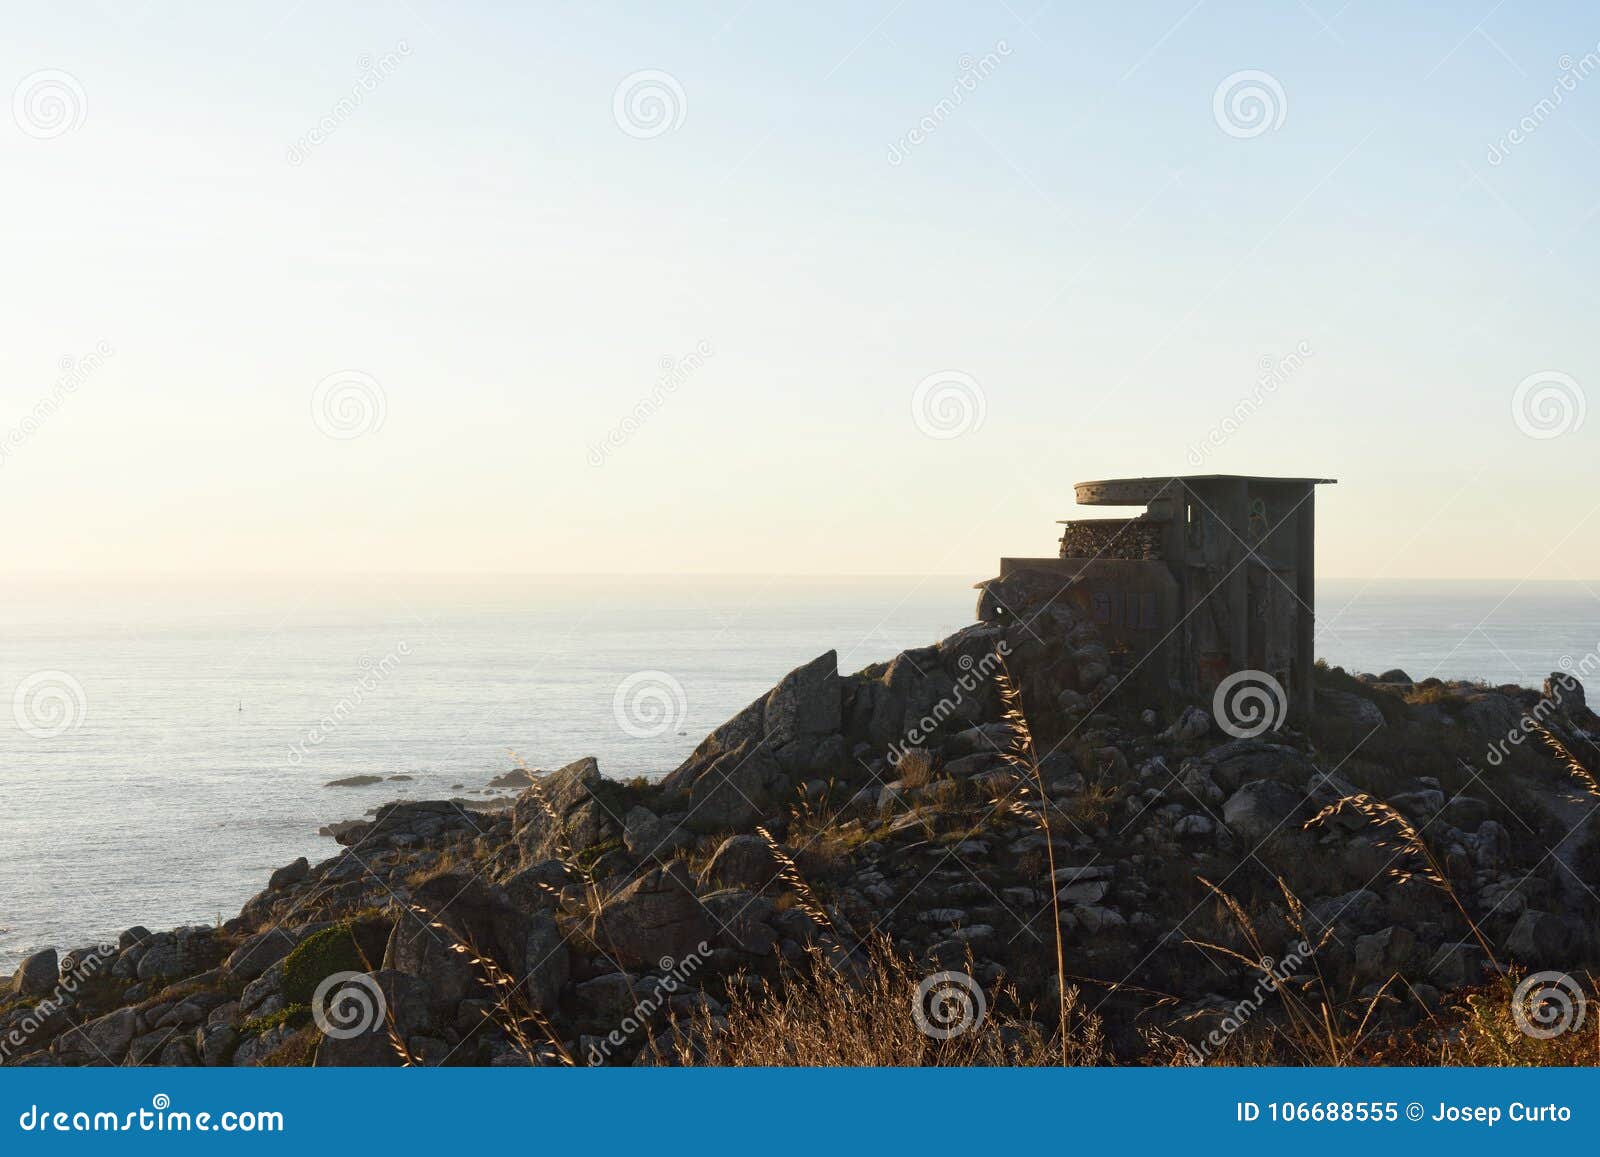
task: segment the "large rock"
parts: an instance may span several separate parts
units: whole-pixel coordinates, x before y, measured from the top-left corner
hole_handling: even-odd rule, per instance
[[[1273,779],[1286,784],[1297,785],[1305,782],[1313,770],[1304,753],[1287,745],[1267,742],[1257,738],[1235,740],[1207,751],[1203,760],[1212,766],[1212,778],[1224,791],[1233,791],[1243,784],[1262,779]]]
[[[1385,722],[1381,709],[1370,699],[1354,693],[1327,689],[1318,689],[1315,696],[1316,710],[1320,713],[1337,718],[1361,727],[1374,728],[1383,726]]]
[[[325,921],[293,929],[274,927],[250,936],[231,953],[224,963],[224,967],[229,974],[239,980],[247,982],[257,979],[271,966],[281,960],[307,936],[329,926]]]
[[[706,737],[686,761],[662,780],[665,790],[686,792],[690,801],[684,825],[697,833],[745,829],[776,812],[790,798],[797,775],[835,771],[846,761],[847,749],[839,733],[843,723],[844,682],[838,677],[836,655],[830,651],[784,677],[765,698],[755,701]]]
[[[437,844],[452,836],[461,835],[476,836],[486,831],[496,822],[494,817],[470,810],[451,800],[394,801],[378,808],[372,821],[347,824],[328,825],[327,831],[343,846],[362,849],[362,861],[370,859],[377,850],[386,847],[411,847]]]
[[[643,806],[635,806],[624,816],[623,837],[625,846],[632,855],[642,858],[665,860],[681,847],[693,841],[693,836],[675,820],[662,818]]]
[[[807,664],[789,673],[769,693],[764,706],[764,726],[767,742],[775,749],[780,749],[794,740],[837,733],[841,725],[841,685],[837,670],[837,655],[831,650]]]
[[[754,834],[743,834],[730,837],[719,846],[701,874],[701,885],[743,889],[758,893],[781,873],[781,864],[766,841]]]
[[[52,1052],[63,1065],[118,1065],[124,1059],[140,1027],[138,1013],[132,1008],[122,1008],[64,1033],[53,1043]]]
[[[513,840],[520,851],[524,867],[577,853],[620,836],[619,824],[603,804],[599,795],[605,782],[594,757],[586,757],[541,777],[519,796],[512,812]]]
[[[436,1026],[433,1003],[427,984],[416,977],[402,972],[386,969],[369,974],[371,987],[363,983],[360,997],[364,1003],[359,1016],[348,1025],[331,1025],[334,1035],[323,1034],[316,1048],[313,1064],[319,1067],[397,1067],[405,1063],[402,1047],[410,1052],[412,1040],[431,1032]],[[381,1001],[372,1001],[372,987],[381,993]],[[369,1006],[374,1010],[370,1016],[366,1011]]]
[[[1288,827],[1305,800],[1304,794],[1276,781],[1264,780],[1245,785],[1227,799],[1223,807],[1223,821],[1235,836],[1251,843],[1262,841],[1275,832]]]
[[[1468,696],[1460,712],[1462,722],[1487,736],[1503,739],[1517,729],[1522,716],[1521,706],[1509,696],[1495,692],[1486,692]]]
[[[1523,912],[1507,936],[1505,946],[1507,953],[1515,960],[1534,970],[1547,969],[1562,961],[1569,946],[1570,938],[1568,928],[1560,918],[1552,913],[1530,909]]]
[[[10,994],[28,997],[48,995],[57,983],[59,973],[59,960],[57,951],[52,947],[25,957],[11,979],[9,987]]]
[[[604,907],[599,922],[598,944],[623,963],[653,967],[672,967],[659,963],[664,959],[679,960],[715,939],[715,929],[695,893],[694,883],[686,866],[679,860],[664,868],[655,869],[630,885]]]
[[[221,948],[213,928],[202,925],[179,927],[173,931],[154,934],[146,943],[145,950],[139,960],[136,974],[140,981],[169,980],[193,975],[215,966],[221,958]]]
[[[1357,979],[1364,982],[1381,982],[1396,974],[1404,974],[1412,966],[1417,950],[1417,937],[1406,927],[1390,926],[1379,931],[1358,937],[1354,945],[1354,961]]]
[[[273,891],[281,890],[304,880],[309,874],[309,864],[306,857],[300,857],[291,863],[274,871],[269,879],[268,890]]]
[[[488,960],[540,1009],[551,1008],[567,976],[568,953],[549,915],[524,911],[513,905],[505,892],[471,876],[450,873],[422,882],[413,892],[413,903],[423,910],[403,916],[395,925],[384,954],[383,968],[416,976],[428,985],[433,1008],[441,1021],[452,1018],[461,1000],[495,995],[487,968],[471,963],[474,956]]]

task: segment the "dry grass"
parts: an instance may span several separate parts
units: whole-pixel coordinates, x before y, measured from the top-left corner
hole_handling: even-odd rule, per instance
[[[1600,785],[1589,769],[1557,736],[1540,723],[1533,729],[1554,757],[1574,779],[1580,783],[1588,794],[1600,798]]]
[[[1051,801],[1044,784],[1036,747],[1023,707],[1020,692],[1001,659],[997,679],[1005,710],[1004,718],[1012,733],[1012,745],[1005,755],[1007,760],[1018,772],[1016,785],[1011,794],[1011,806],[1016,813],[1035,822],[1044,836],[1047,866],[1046,887],[1050,890],[1058,988],[1059,1020],[1057,1033],[1062,1053],[1062,1064],[1066,1066],[1069,1043],[1067,983],[1064,950],[1060,929],[1060,906],[1055,874],[1054,841],[1049,820]]]
[[[871,942],[867,964],[862,969],[836,968],[821,949],[812,949],[803,965],[790,970],[776,990],[757,995],[735,988],[723,1023],[706,1013],[674,1026],[675,1047],[670,1061],[684,1065],[731,1066],[1008,1066],[1095,1065],[1107,1060],[1099,1020],[1080,1007],[1076,988],[1068,990],[1071,1039],[1059,1051],[1032,1022],[1000,1013],[994,1006],[1015,999],[1008,990],[988,995],[989,1013],[969,1031],[941,1040],[923,1033],[913,1013],[923,975],[912,963],[896,953],[886,938]]]
[[[766,844],[774,859],[779,865],[779,877],[788,886],[797,906],[820,927],[830,932],[834,931],[834,924],[825,908],[799,870],[793,859],[773,837],[764,826],[757,826],[756,832]]]
[[[1287,923],[1296,936],[1295,947],[1281,960],[1274,960],[1249,914],[1233,897],[1206,879],[1200,878],[1232,920],[1242,942],[1243,950],[1215,943],[1189,940],[1195,947],[1251,969],[1259,978],[1255,993],[1235,1008],[1235,1020],[1247,1025],[1270,996],[1276,996],[1280,1016],[1264,1015],[1253,1033],[1232,1032],[1212,1051],[1191,1050],[1187,1063],[1283,1063],[1253,1055],[1264,1049],[1269,1056],[1286,1054],[1296,1063],[1338,1067],[1356,1063],[1376,1025],[1375,1016],[1392,980],[1367,999],[1340,999],[1318,963],[1318,954],[1334,935],[1331,926],[1317,935],[1308,929],[1304,907],[1282,878],[1277,881],[1286,906]],[[1249,1008],[1247,1016],[1236,1015],[1238,1008]],[[1185,1063],[1174,1058],[1167,1063]]]
[[[1396,850],[1396,861],[1388,869],[1388,874],[1402,885],[1418,877],[1438,888],[1451,900],[1491,964],[1499,971],[1499,965],[1486,937],[1463,903],[1439,861],[1416,827],[1403,815],[1389,804],[1362,793],[1341,798],[1325,807],[1303,826],[1309,830],[1346,811],[1352,811],[1366,819],[1385,834],[1385,839],[1376,843],[1375,847]]]
[[[529,1063],[536,1063],[546,1046],[564,1065],[573,1066],[577,1063],[562,1043],[560,1036],[544,1013],[533,1007],[520,983],[468,937],[462,937],[420,905],[412,904],[411,909],[432,928],[441,932],[448,938],[450,951],[465,956],[477,971],[493,1005],[484,1014],[484,1020],[502,1030],[511,1044]],[[391,1009],[388,1013],[388,1034],[392,1045],[406,1066],[414,1066],[418,1061],[408,1050],[399,1032]]]
[[[908,751],[895,768],[898,778],[907,789],[924,787],[934,779],[934,761],[932,756],[925,750],[919,748]]]

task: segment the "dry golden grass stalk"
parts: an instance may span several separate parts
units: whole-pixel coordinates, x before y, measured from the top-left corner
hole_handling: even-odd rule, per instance
[[[898,777],[905,787],[912,788],[925,786],[932,780],[934,764],[932,756],[925,749],[913,748],[903,756],[895,768]]]
[[[1411,866],[1391,863],[1387,873],[1402,884],[1418,877],[1439,888],[1457,909],[1492,966],[1499,972],[1500,966],[1485,936],[1460,899],[1442,866],[1417,828],[1391,805],[1364,793],[1358,793],[1338,799],[1325,807],[1304,825],[1308,830],[1347,810],[1354,811],[1392,837],[1373,846],[1397,850],[1397,859],[1407,860]]]
[[[757,825],[756,830],[779,865],[779,876],[792,891],[801,910],[821,927],[833,933],[834,925],[824,907],[800,872],[795,862],[764,826]]]
[[[1317,955],[1334,935],[1330,925],[1314,938],[1308,929],[1304,906],[1281,877],[1276,880],[1286,905],[1287,923],[1298,939],[1294,955],[1310,965],[1314,980],[1297,991],[1297,974],[1283,971],[1283,963],[1270,957],[1253,920],[1234,897],[1201,876],[1198,880],[1214,895],[1235,924],[1246,950],[1188,938],[1187,943],[1237,962],[1261,974],[1258,985],[1279,996],[1286,1023],[1253,1036],[1235,1033],[1227,1042],[1235,1053],[1266,1046],[1267,1056],[1235,1057],[1241,1063],[1270,1064],[1272,1035],[1304,1063],[1337,1067],[1353,1063],[1366,1045],[1374,1024],[1374,1015],[1394,978],[1387,981],[1352,1016],[1347,1003],[1337,1000],[1321,967]],[[1215,1053],[1210,1059],[1224,1059]]]
[[[1585,789],[1590,795],[1600,798],[1600,784],[1588,768],[1558,737],[1542,724],[1535,724],[1534,730],[1554,756]]]
[[[1002,657],[996,677],[1004,708],[1003,720],[1010,726],[1012,746],[1003,756],[1018,772],[1013,809],[1038,824],[1044,837],[1047,856],[1047,885],[1051,894],[1052,925],[1057,967],[1059,1020],[1058,1029],[1062,1052],[1062,1064],[1067,1065],[1068,1033],[1068,990],[1060,923],[1061,918],[1054,852],[1054,840],[1049,820],[1050,800],[1044,786],[1035,744],[1022,703],[1020,692]],[[1029,800],[1030,791],[1036,792],[1037,800]],[[1029,802],[1037,803],[1036,809],[1024,806]]]
[[[757,994],[733,985],[723,1024],[706,1011],[673,1025],[674,1062],[684,1065],[731,1066],[1013,1066],[1096,1065],[1107,1061],[1100,1019],[1080,1007],[1077,988],[1068,991],[1073,1039],[1059,1053],[1032,1022],[1006,1015],[994,1006],[1011,1002],[1015,995],[1004,989],[991,994],[988,1013],[967,1031],[941,1041],[920,1030],[912,1011],[924,979],[910,961],[896,953],[886,936],[869,941],[867,964],[859,970],[834,967],[824,949],[813,946],[799,967],[787,967],[781,983]]]
[[[494,1003],[492,1008],[484,1013],[484,1018],[502,1029],[514,1046],[530,1061],[537,1059],[539,1051],[525,1026],[531,1025],[565,1065],[574,1066],[578,1064],[563,1044],[549,1019],[528,1001],[519,983],[498,964],[489,953],[482,951],[469,936],[461,936],[422,906],[414,903],[408,906],[428,923],[429,927],[445,934],[450,951],[468,957],[468,962],[477,970]]]

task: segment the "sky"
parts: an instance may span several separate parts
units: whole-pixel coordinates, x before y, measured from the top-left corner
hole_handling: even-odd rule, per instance
[[[0,228],[0,504],[14,573],[639,572],[993,574],[999,556],[1050,555],[1081,479],[1190,472],[1319,476],[1319,570],[1330,577],[1600,579],[1600,492],[1589,394],[1600,388],[1600,12],[1579,3],[1059,3],[621,4],[103,3],[13,6],[0,50]]]

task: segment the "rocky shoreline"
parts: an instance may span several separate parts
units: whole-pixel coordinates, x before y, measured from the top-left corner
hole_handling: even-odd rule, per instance
[[[798,669],[716,731],[659,783],[609,781],[591,757],[549,773],[495,781],[521,792],[499,812],[462,799],[388,803],[369,818],[330,826],[339,854],[281,867],[235,917],[219,925],[122,932],[116,943],[33,954],[0,993],[0,1062],[19,1065],[652,1064],[694,1059],[694,1041],[726,1029],[729,1004],[781,990],[816,953],[847,975],[885,948],[929,974],[958,971],[1048,1034],[1055,1026],[1058,930],[1067,970],[1104,1026],[1110,1060],[1163,1061],[1180,1040],[1202,1061],[1219,1033],[1269,1031],[1275,1007],[1248,1003],[1267,972],[1283,985],[1312,976],[1352,1001],[1381,1000],[1385,1024],[1410,1027],[1510,969],[1575,972],[1596,959],[1596,720],[1575,680],[1558,672],[1538,690],[1319,669],[1315,719],[1246,736],[1210,704],[1135,699],[1126,659],[1105,648],[1092,625],[1021,590],[1007,592],[1009,622],[983,622],[854,674],[840,675],[831,652]]]

